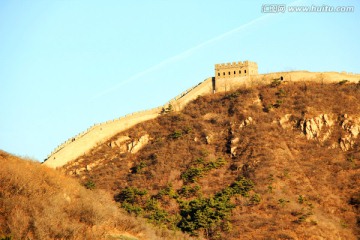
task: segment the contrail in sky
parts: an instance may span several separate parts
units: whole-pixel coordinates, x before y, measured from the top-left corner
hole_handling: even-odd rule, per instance
[[[255,19],[236,28],[203,42],[176,55],[166,59],[157,64],[150,67],[138,73],[107,89],[94,96],[94,99],[98,98],[109,93],[114,91],[130,82],[148,74],[164,67],[165,66],[178,61],[187,57],[191,55],[198,50],[218,41],[222,40],[232,35],[248,28],[254,25],[278,14],[271,13],[273,14],[266,14],[259,17]],[[295,1],[287,5],[293,5],[291,4],[302,2],[302,0],[298,0],[300,1]]]

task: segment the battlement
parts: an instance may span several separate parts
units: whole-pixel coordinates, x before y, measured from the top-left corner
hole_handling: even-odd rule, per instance
[[[232,67],[238,67],[253,66],[257,66],[257,63],[256,62],[246,61],[237,61],[239,62],[225,63],[215,64],[215,69],[220,69]]]
[[[215,79],[232,78],[248,76],[253,75],[258,75],[258,66],[256,62],[246,61],[239,61],[237,62],[227,63],[215,64]]]

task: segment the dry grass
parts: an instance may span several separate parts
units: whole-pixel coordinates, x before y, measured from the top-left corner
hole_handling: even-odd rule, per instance
[[[104,239],[115,235],[120,236],[125,233],[131,234],[134,239],[186,239],[186,236],[161,229],[150,228],[142,219],[136,219],[122,212],[109,194],[101,190],[90,191],[81,186],[78,182],[63,175],[36,162],[21,159],[1,151],[0,152],[0,237],[7,236],[16,239]]]
[[[170,185],[175,192],[181,192],[182,187],[194,188],[198,186],[198,191],[189,196],[179,196],[183,201],[200,197],[210,197],[232,183],[239,175],[249,178],[256,184],[252,194],[256,193],[262,197],[259,204],[251,204],[250,198],[234,197],[231,201],[236,205],[229,220],[231,225],[210,237],[214,239],[317,239],[355,239],[359,238],[360,176],[359,162],[360,158],[359,144],[355,144],[354,148],[348,152],[343,152],[339,149],[329,149],[330,141],[337,141],[341,134],[340,130],[334,132],[334,136],[327,142],[310,141],[300,135],[300,129],[284,129],[278,125],[278,120],[286,114],[292,114],[295,121],[325,113],[340,116],[344,114],[355,115],[360,114],[360,89],[358,84],[320,84],[306,82],[282,84],[276,87],[265,86],[249,89],[241,89],[232,92],[201,97],[190,103],[182,112],[166,114],[156,119],[139,124],[133,128],[116,136],[112,140],[121,135],[136,137],[148,133],[153,140],[137,154],[119,154],[116,148],[110,148],[107,143],[100,146],[84,157],[79,165],[68,165],[64,170],[69,172],[102,158],[103,163],[77,177],[83,184],[90,179],[96,184],[96,188],[104,190],[115,196],[127,186],[148,190],[147,198],[158,196],[159,192]],[[206,163],[221,157],[227,162],[223,166],[206,172],[193,183],[183,181],[182,174],[192,167],[197,158],[202,158]],[[179,208],[176,202],[167,196],[159,199],[159,204],[162,209],[173,215],[179,213]],[[235,137],[239,138],[235,155],[230,154],[229,141]],[[240,123],[250,115],[256,123],[243,128],[239,128]],[[132,171],[134,167],[142,165],[141,171]],[[340,129],[338,122],[336,128]]]

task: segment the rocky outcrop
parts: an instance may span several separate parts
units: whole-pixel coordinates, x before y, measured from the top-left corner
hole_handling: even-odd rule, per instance
[[[347,151],[351,149],[353,146],[355,142],[351,137],[348,136],[340,138],[339,143],[340,147],[343,151]]]
[[[340,127],[344,133],[338,137],[339,141],[332,144],[331,147],[332,148],[340,147],[342,151],[347,151],[351,149],[356,142],[356,140],[360,134],[360,118],[350,117],[346,114],[339,116],[334,116],[330,114],[321,114],[318,116],[313,118],[298,120],[292,120],[292,114],[287,114],[279,120],[279,124],[285,129],[292,129],[298,126],[305,137],[309,140],[316,140],[320,142],[330,139],[335,127]],[[340,122],[336,119],[341,119]]]
[[[147,134],[145,134],[138,139],[131,142],[127,145],[127,148],[128,152],[132,153],[136,153],[137,152],[141,149],[146,145],[147,145],[150,139],[149,135]]]
[[[237,144],[239,141],[240,140],[239,137],[236,137],[231,140],[231,144]]]
[[[254,123],[254,121],[252,117],[249,117],[247,118],[240,123],[239,128],[240,129],[241,129]]]
[[[280,118],[279,123],[282,128],[286,129],[293,128],[295,127],[297,122],[295,121],[297,120],[292,120],[292,115],[290,114],[286,114],[284,117]]]
[[[343,119],[341,123],[341,128],[347,133],[339,139],[339,143],[340,147],[343,151],[347,151],[351,149],[354,145],[355,141],[358,137],[360,132],[360,118],[354,118],[350,117],[346,114],[344,114]]]
[[[236,136],[236,132],[245,128],[246,127],[251,125],[255,123],[255,122],[252,117],[251,118],[250,116],[245,119],[241,121],[239,125],[238,125],[235,123],[231,123],[230,126],[229,136],[228,139],[229,139],[227,144],[228,152],[234,157],[235,157],[237,153],[238,143],[240,142],[240,138]]]
[[[109,145],[112,148],[118,148],[120,149],[120,153],[124,153],[127,152],[128,148],[127,147],[127,141],[128,143],[131,139],[130,137],[126,136],[119,136],[121,137],[117,137],[119,138],[115,140],[110,142]]]
[[[119,147],[125,142],[131,139],[129,138],[131,137],[125,136],[121,136],[119,137],[115,140],[110,142],[109,145],[109,146],[113,148],[115,147]]]
[[[120,136],[116,139],[111,141],[107,144],[107,146],[117,150],[117,148],[120,153],[132,153],[132,154],[136,153],[142,149],[143,147],[147,145],[150,140],[150,138],[149,134],[145,134],[143,135],[137,139],[133,139],[128,136]],[[93,170],[95,168],[100,165],[101,165],[104,160],[103,158],[95,161],[86,165],[82,168],[78,168],[74,171],[70,171],[69,174],[80,175],[84,172]],[[70,164],[70,166],[74,166],[79,165],[79,163],[83,161],[83,159],[79,159],[79,160],[75,162]]]
[[[354,119],[350,117],[346,114],[344,115],[344,119],[341,124],[341,127],[350,134],[352,138],[357,138],[360,132],[360,118],[356,118]]]
[[[139,151],[142,148],[149,142],[150,138],[149,134],[144,134],[144,135],[137,139],[132,139],[128,136],[121,136],[117,138],[117,139],[110,142],[109,145],[112,148],[119,148],[120,152],[120,153],[124,153],[128,152],[131,153],[135,153]]]
[[[324,141],[330,137],[331,133],[331,128],[334,124],[332,117],[327,114],[322,114],[318,116],[313,118],[301,120],[300,123],[300,127],[302,132],[306,137],[309,140],[313,139],[321,141]]]
[[[206,143],[209,144],[212,142],[213,136],[212,134],[209,134],[205,136]]]

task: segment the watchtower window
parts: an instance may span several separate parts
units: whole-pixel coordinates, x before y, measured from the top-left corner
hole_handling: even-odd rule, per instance
[[[225,76],[225,72],[223,72],[224,77]]]
[[[241,70],[239,70],[239,74],[241,74]]]
[[[246,74],[246,70],[244,70],[245,75]]]
[[[234,71],[234,74],[236,74],[236,71]]]
[[[230,75],[230,71],[229,70],[228,75]]]
[[[220,76],[220,73],[218,73],[218,76]]]

